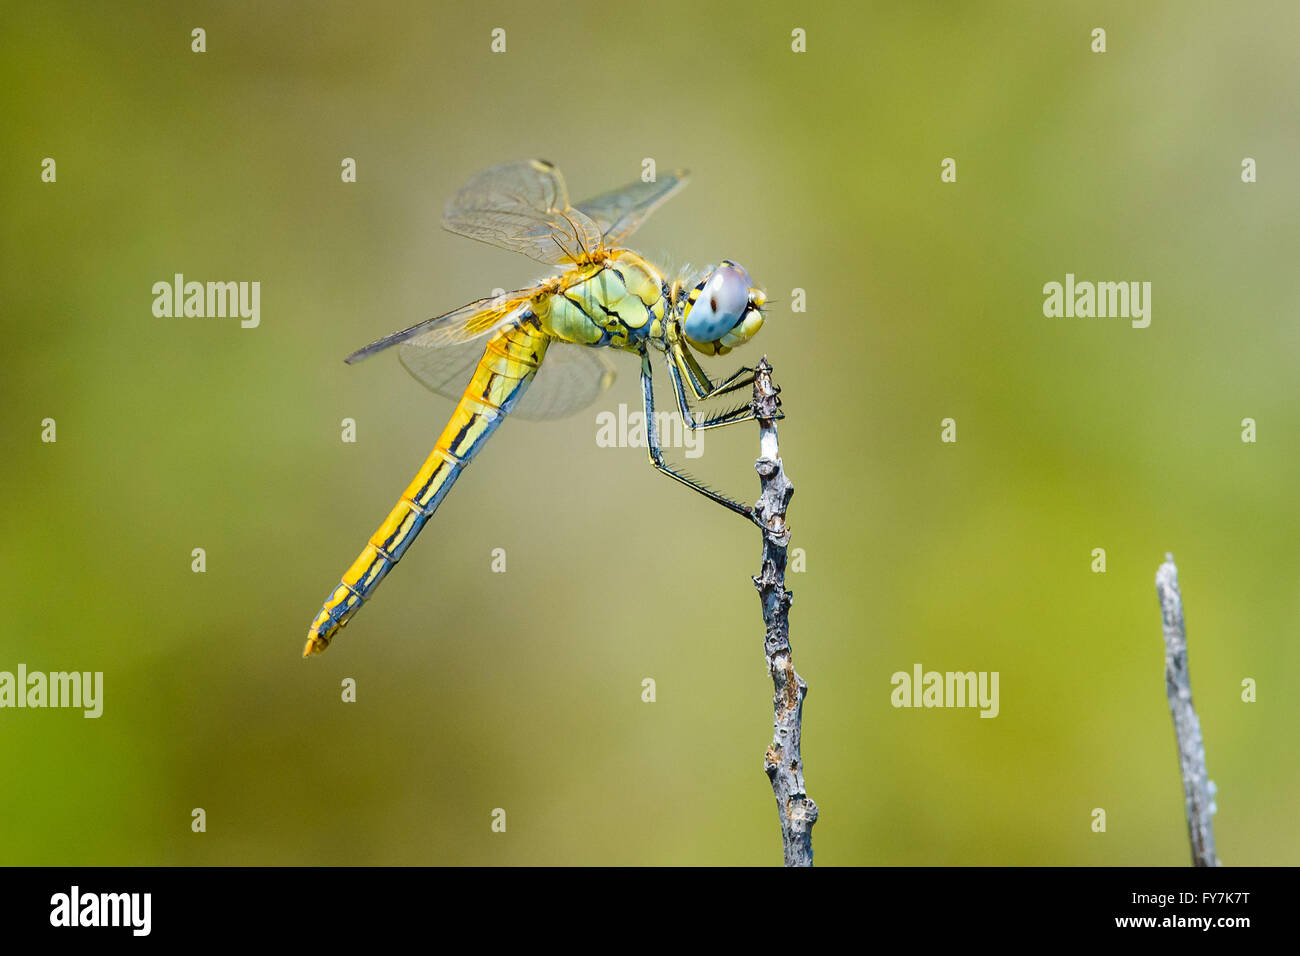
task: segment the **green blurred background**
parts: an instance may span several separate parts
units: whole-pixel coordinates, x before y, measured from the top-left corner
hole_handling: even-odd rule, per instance
[[[762,758],[770,736],[771,686],[763,665],[755,530],[650,470],[641,450],[596,447],[594,412],[548,425],[507,423],[369,606],[322,658],[299,660],[308,621],[430,450],[452,406],[408,377],[391,354],[348,368],[341,357],[381,334],[540,274],[538,264],[442,232],[442,202],[478,168],[535,155],[559,164],[577,199],[638,178],[642,158],[694,170],[692,186],[650,220],[631,245],[669,268],[735,257],[778,300],[760,337],[734,360],[770,355],[785,396],[782,450],[797,491],[789,516],[807,571],[791,575],[794,660],[809,683],[804,746],[818,864],[1185,864],[1189,858],[1153,574],[1168,549],[1181,567],[1195,693],[1219,795],[1218,852],[1226,864],[1297,864],[1296,645],[1300,461],[1295,264],[1300,248],[1294,5],[1178,3],[768,6],[666,2],[654,5],[209,4],[131,9],[11,3],[1,39],[3,416],[0,669],[104,671],[105,712],[0,711],[0,862],[12,864],[777,864],[782,848]],[[912,668],[1000,671],[1001,714],[892,708],[889,676]],[[261,281],[261,327],[228,319],[154,318],[151,285],[181,271],[188,279]],[[1152,323],[1043,317],[1043,283],[1079,279],[1152,281]],[[752,498],[756,432],[710,433],[694,472]],[[625,357],[605,407],[638,403],[634,360]],[[491,28],[507,29],[507,54],[489,53]],[[958,444],[939,442],[942,418],[957,419]],[[340,183],[342,158],[357,159],[359,182]],[[1107,29],[1108,53],[1090,52],[1092,28]],[[958,182],[940,183],[942,158],[957,159]],[[490,573],[491,549],[506,549],[508,573]],[[358,421],[357,444],[340,442],[342,418]],[[57,419],[57,444],[39,441],[43,418]],[[1240,182],[1245,156],[1258,160],[1258,183]],[[1258,444],[1239,440],[1246,416],[1258,420]],[[191,28],[207,30],[207,53],[191,53]],[[57,159],[57,184],[39,181],[45,156]],[[1094,547],[1107,549],[1108,573],[1090,572]],[[792,28],[807,30],[807,53],[790,52]],[[1242,679],[1258,681],[1258,703],[1240,701]],[[190,832],[193,807],[207,810],[207,833]],[[1107,833],[1090,831],[1092,808],[1108,811]],[[207,549],[207,573],[191,573],[194,547]],[[339,701],[345,677],[357,680],[357,703]],[[641,702],[643,678],[657,680],[657,703]],[[507,833],[490,832],[495,807],[507,810]]]

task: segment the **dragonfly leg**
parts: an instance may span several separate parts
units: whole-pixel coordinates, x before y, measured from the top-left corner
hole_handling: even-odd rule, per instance
[[[751,508],[715,491],[668,466],[664,460],[658,434],[654,405],[653,381],[649,354],[643,350],[641,354],[642,367],[641,375],[648,450],[651,463],[660,472],[693,489],[713,501],[753,521],[757,521]]]
[[[684,382],[688,382],[698,401],[737,390],[753,383],[754,369],[742,368],[718,386],[712,386],[704,372],[679,343],[665,359],[679,410],[685,423],[692,431],[723,426],[753,420],[755,416],[752,406],[748,404],[698,421],[691,410]],[[698,373],[710,387],[702,390],[695,379]],[[778,417],[784,417],[784,413],[778,413]]]
[[[707,374],[687,348],[679,340],[672,343],[669,359],[685,377],[697,401],[706,400],[751,386],[755,377],[755,369],[747,367],[742,367],[717,385],[713,384]]]
[[[686,426],[694,431],[723,426],[754,419],[755,415],[752,406],[747,404],[711,417],[697,419],[691,409],[683,382],[682,372],[670,357],[667,362],[668,372],[680,413]]]

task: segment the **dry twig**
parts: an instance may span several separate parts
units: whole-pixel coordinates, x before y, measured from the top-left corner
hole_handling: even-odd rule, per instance
[[[801,745],[802,704],[807,692],[807,684],[795,671],[789,639],[788,612],[793,597],[784,585],[789,533],[785,520],[786,510],[794,490],[784,471],[780,455],[775,421],[780,417],[778,390],[772,383],[772,369],[765,355],[756,368],[753,403],[760,427],[760,458],[755,462],[762,490],[753,513],[763,532],[761,573],[753,578],[760,597],[765,625],[765,655],[774,686],[774,736],[765,756],[765,766],[777,803],[783,838],[785,866],[813,866],[811,830],[818,817],[818,807],[805,791]]]
[[[1174,724],[1179,753],[1191,847],[1194,866],[1220,866],[1215,851],[1212,817],[1216,809],[1214,802],[1214,786],[1208,776],[1205,751],[1199,720],[1193,705],[1188,668],[1185,624],[1176,567],[1171,553],[1156,574],[1156,586],[1161,608],[1166,653],[1165,662],[1166,689]]]

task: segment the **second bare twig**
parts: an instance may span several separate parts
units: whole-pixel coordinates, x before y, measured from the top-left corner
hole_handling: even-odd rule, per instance
[[[1156,586],[1161,607],[1164,638],[1166,688],[1177,740],[1185,798],[1185,807],[1194,866],[1214,867],[1220,865],[1216,855],[1212,819],[1215,810],[1213,782],[1208,777],[1205,749],[1198,717],[1193,704],[1187,658],[1186,632],[1176,566],[1171,553],[1156,574]]]

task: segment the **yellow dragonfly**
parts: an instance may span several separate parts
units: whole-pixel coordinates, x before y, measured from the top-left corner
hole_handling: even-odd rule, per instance
[[[653,264],[621,245],[655,209],[687,184],[686,171],[626,186],[571,207],[563,176],[553,164],[536,159],[492,167],[471,178],[446,205],[442,224],[448,231],[529,256],[563,271],[528,288],[474,302],[375,341],[345,359],[350,364],[397,344],[402,364],[428,389],[460,400],[434,449],[393,509],[331,593],[311,625],[303,657],[324,651],[404,554],[456,480],[507,415],[536,419],[561,417],[587,407],[613,382],[613,369],[604,348],[639,355],[649,458],[656,469],[730,509],[753,519],[752,509],[700,484],[665,463],[657,434],[650,350],[661,352],[685,426],[697,431],[753,419],[749,404],[708,418],[693,414],[691,404],[750,387],[754,369],[744,367],[714,385],[693,354],[723,355],[751,338],[762,325],[765,297],[744,269],[728,260],[701,273],[668,280]]]

